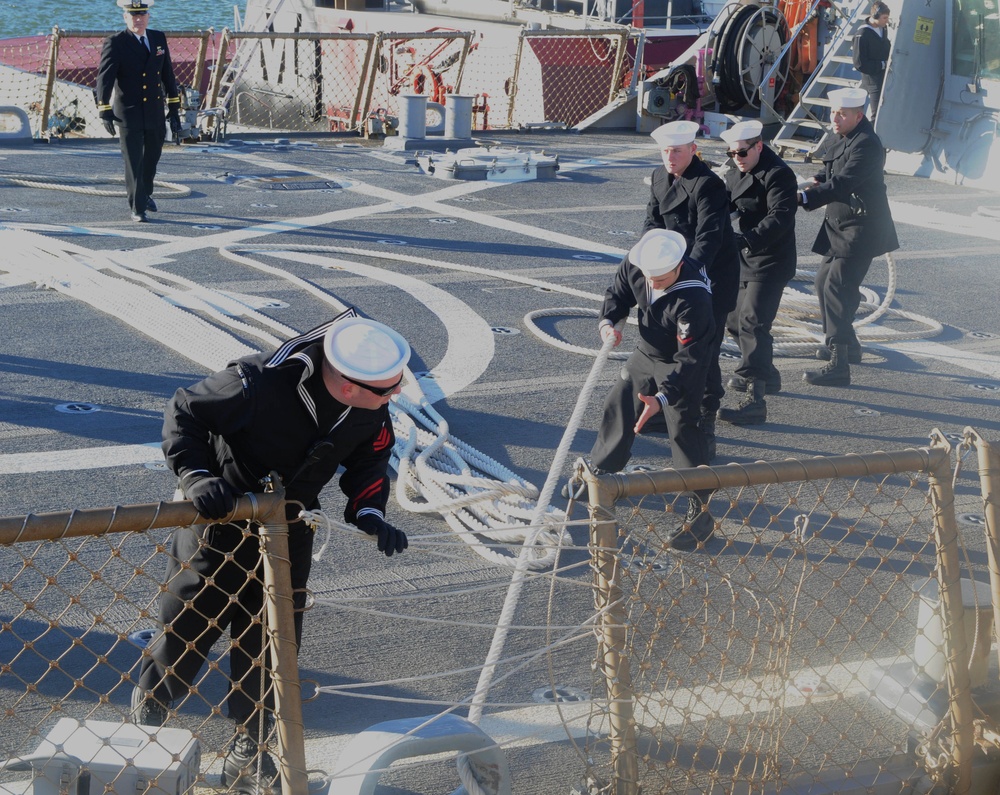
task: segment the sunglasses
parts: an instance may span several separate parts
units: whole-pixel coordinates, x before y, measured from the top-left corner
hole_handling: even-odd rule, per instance
[[[401,375],[399,380],[393,385],[386,387],[376,387],[358,380],[349,377],[342,373],[339,374],[345,380],[372,393],[377,396],[382,397],[387,397],[392,395],[398,387],[404,384],[404,376]]]
[[[728,150],[726,153],[728,157],[732,158],[736,156],[742,157],[746,157],[753,147],[752,146],[744,149],[732,150]]]

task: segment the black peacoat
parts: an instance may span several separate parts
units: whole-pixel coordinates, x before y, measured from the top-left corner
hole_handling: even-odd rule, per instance
[[[647,214],[642,233],[657,228],[677,231],[685,237],[688,245],[685,261],[705,271],[711,283],[713,309],[716,314],[727,313],[735,308],[739,286],[739,258],[729,218],[729,201],[725,183],[697,156],[682,174],[671,182],[665,167],[661,165],[653,171]]]
[[[869,120],[863,116],[857,126],[847,136],[840,136],[816,155],[824,162],[824,170],[814,177],[820,183],[805,189],[804,209],[809,210],[826,207],[824,220],[811,251],[825,257],[875,257],[897,249],[899,245],[889,207],[883,174],[884,149]]]
[[[145,34],[150,45],[148,51],[129,30],[124,30],[105,38],[98,70],[96,96],[99,110],[113,109],[114,115],[125,128],[165,130],[164,100],[179,109],[179,93],[164,32],[148,29]]]
[[[774,280],[788,282],[794,275],[797,263],[795,225],[797,179],[794,173],[776,153],[765,145],[762,149],[758,163],[750,172],[743,173],[734,167],[725,173],[725,183],[730,195],[730,211],[737,213],[740,232],[743,238],[743,246],[740,252],[740,280],[759,282]]]

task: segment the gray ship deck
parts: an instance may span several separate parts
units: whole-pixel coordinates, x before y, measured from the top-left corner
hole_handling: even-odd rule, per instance
[[[300,331],[326,320],[331,311],[306,290],[275,273],[250,269],[218,253],[226,244],[295,244],[383,251],[525,277],[594,294],[591,302],[489,275],[341,252],[274,258],[262,253],[250,255],[302,278],[398,329],[413,344],[413,372],[434,372],[443,397],[436,404],[454,435],[541,487],[592,359],[557,349],[527,332],[525,313],[552,307],[595,307],[621,254],[636,240],[649,190],[643,182],[658,158],[650,138],[632,133],[491,133],[491,140],[560,156],[557,179],[516,183],[443,181],[423,175],[413,162],[352,138],[298,139],[165,148],[158,177],[192,189],[184,199],[157,192],[159,211],[144,225],[130,223],[125,198],[90,196],[39,187],[0,185],[0,229],[24,229],[89,249],[119,252],[208,288],[251,297],[265,314]],[[1000,194],[890,175],[887,179],[900,241],[895,307],[942,323],[943,331],[932,338],[865,343],[864,364],[853,367],[851,388],[811,388],[801,376],[818,362],[805,356],[777,358],[785,390],[768,398],[768,423],[758,427],[719,426],[719,464],[922,446],[933,428],[957,435],[970,424],[988,438],[1000,437],[1000,320],[997,309]],[[0,512],[6,515],[168,500],[175,484],[168,471],[121,458],[122,447],[158,443],[163,405],[176,388],[202,378],[208,369],[113,316],[21,276],[5,275],[6,250],[0,256],[0,378]],[[340,613],[326,605],[306,621],[302,676],[325,684],[376,681],[482,664],[492,632],[483,626],[444,632],[424,624]],[[399,596],[496,583],[494,592],[467,601],[465,619],[487,625],[495,621],[510,573],[457,546],[451,559],[410,554],[388,562],[340,541],[313,570],[310,586],[320,598]],[[432,713],[435,706],[322,695],[304,706],[309,767],[328,771],[339,749],[355,733],[383,719]],[[0,151],[0,174],[121,176],[122,163],[116,142],[56,142]],[[556,745],[568,743],[555,722],[530,742],[508,745],[516,795],[566,792],[582,773],[584,763]],[[455,702],[469,695],[477,681],[475,671],[441,683],[385,685],[379,695]],[[617,378],[618,365],[608,363],[573,449],[575,455],[590,451],[604,390]],[[555,318],[544,323],[568,342],[596,348],[595,322],[584,318]],[[497,684],[490,702],[520,704],[548,680],[514,676]],[[820,259],[810,251],[820,215],[798,214],[799,268],[813,270]],[[643,436],[634,447],[634,463],[669,466],[669,445],[662,436]],[[405,512],[392,503],[388,513],[412,536],[446,531],[443,520]],[[503,707],[488,710],[490,730],[517,737],[531,722],[522,708],[506,726]],[[440,791],[439,770],[420,782],[396,783],[393,793]],[[878,259],[865,284],[882,296],[887,282],[886,260]],[[974,474],[959,491],[970,512],[981,511]],[[546,588],[523,603],[521,612],[544,616]],[[97,413],[59,413],[57,404],[94,403]],[[323,502],[332,515],[340,515],[339,492],[331,486]],[[723,146],[704,142],[705,158],[719,162]],[[446,617],[449,604],[429,602],[420,609]],[[883,326],[913,331],[913,323],[888,318]],[[376,269],[338,268],[335,257]],[[586,595],[577,611],[581,620],[591,606]],[[574,528],[575,542],[585,543],[586,530]],[[815,167],[792,163],[800,177]],[[723,360],[724,378],[736,362]]]

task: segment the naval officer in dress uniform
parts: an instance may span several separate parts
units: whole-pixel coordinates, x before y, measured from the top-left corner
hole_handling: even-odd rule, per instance
[[[868,92],[860,88],[845,88],[829,92],[832,126],[837,138],[813,156],[823,162],[824,169],[798,195],[798,203],[807,211],[825,207],[825,217],[811,251],[823,257],[814,282],[819,303],[826,345],[817,350],[817,358],[829,360],[829,364],[820,370],[806,372],[803,377],[810,385],[850,385],[850,364],[861,362],[861,349],[853,328],[853,320],[860,303],[860,288],[874,257],[896,250],[899,246],[888,202],[884,177],[885,150],[871,123],[863,114]]]
[[[118,0],[118,5],[122,8],[126,29],[105,39],[97,77],[96,95],[100,116],[109,134],[118,136],[125,165],[126,189],[133,222],[146,222],[146,211],[156,212],[157,208],[152,196],[156,171],[165,137],[164,94],[169,109],[167,113],[172,131],[177,134],[181,127],[179,115],[180,99],[165,35],[160,31],[147,29],[149,12],[154,0]]]
[[[658,228],[680,232],[687,241],[684,261],[706,274],[711,286],[715,334],[711,348],[705,355],[709,367],[701,412],[701,425],[706,437],[711,461],[715,456],[715,420],[724,392],[718,359],[725,330],[726,317],[736,306],[739,283],[739,258],[729,218],[729,198],[724,182],[696,155],[697,145],[695,139],[700,125],[691,121],[674,121],[661,126],[650,134],[659,148],[663,164],[652,171],[651,192],[642,233]]]

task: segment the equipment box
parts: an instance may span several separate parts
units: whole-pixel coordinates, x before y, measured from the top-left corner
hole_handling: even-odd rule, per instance
[[[200,746],[193,734],[185,729],[140,726],[132,724],[61,718],[41,742],[36,752],[19,761],[30,763],[33,774],[31,795],[106,795],[182,795],[193,792],[200,765]]]

